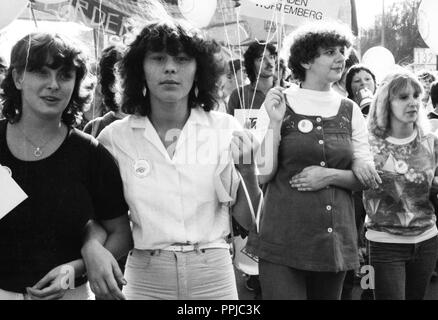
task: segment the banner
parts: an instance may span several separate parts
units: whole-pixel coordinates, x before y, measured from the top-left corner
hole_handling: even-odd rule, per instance
[[[242,6],[241,11],[243,15],[250,17],[267,20],[271,20],[276,16],[277,21],[292,26],[298,26],[308,22],[337,20],[340,18],[341,8],[344,1],[310,0],[278,0],[270,5],[264,5],[260,4],[255,0],[254,2],[250,1],[242,1]],[[351,5],[348,1],[347,6]]]

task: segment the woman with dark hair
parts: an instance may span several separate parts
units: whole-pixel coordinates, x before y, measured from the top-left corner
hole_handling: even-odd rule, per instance
[[[122,289],[128,299],[237,299],[236,283],[227,238],[230,232],[229,204],[234,203],[232,211],[235,218],[239,212],[248,220],[238,219],[246,228],[251,221],[243,185],[247,186],[247,196],[254,200],[254,207],[261,194],[258,187],[254,165],[248,157],[251,152],[250,137],[230,115],[214,111],[217,80],[222,71],[223,64],[220,60],[220,47],[216,42],[204,39],[198,31],[171,19],[158,23],[152,23],[146,26],[129,46],[121,62],[121,74],[123,81],[122,109],[129,116],[106,127],[97,138],[111,151],[118,162],[124,185],[125,194],[130,210],[134,243],[134,248],[128,256],[125,273],[128,284]]]
[[[438,138],[430,132],[425,109],[422,105],[423,87],[414,75],[406,71],[397,71],[384,79],[373,101],[368,119],[368,126],[370,134],[370,143],[376,167],[380,171],[383,182],[377,190],[364,190],[364,205],[367,213],[366,224],[367,230],[366,235],[369,245],[369,264],[373,267],[375,282],[375,299],[380,300],[416,300],[424,298],[438,255],[438,232],[433,205],[430,200],[431,190],[436,198],[438,158]]]
[[[355,224],[352,191],[363,188],[353,173],[354,168],[363,184],[373,187],[377,186],[378,176],[373,167],[369,148],[365,121],[357,105],[333,91],[332,84],[340,79],[352,38],[351,31],[337,25],[324,24],[299,27],[285,42],[290,50],[289,66],[295,77],[301,81],[300,86],[287,89],[277,88],[271,89],[265,100],[263,109],[269,118],[269,130],[263,142],[266,148],[269,142],[271,152],[265,156],[264,167],[260,167],[259,182],[268,184],[258,233],[254,228],[250,233],[246,250],[259,257],[259,275],[264,299],[339,299],[346,270],[358,268],[357,236]]]
[[[117,68],[116,64],[122,59],[122,49],[115,46],[111,46],[106,48],[102,51],[102,55],[99,61],[98,76],[98,85],[96,90],[100,90],[100,94],[103,96],[102,103],[103,107],[101,109],[106,111],[105,115],[94,119],[86,124],[83,131],[89,134],[96,138],[104,128],[111,123],[122,118],[126,115],[121,112],[119,104],[116,100],[116,73]]]
[[[61,36],[42,33],[32,33],[17,42],[11,51],[11,62],[6,78],[2,84],[4,103],[3,114],[7,119],[0,121],[0,170],[6,167],[12,178],[28,197],[0,220],[0,299],[86,299],[92,297],[85,276],[85,266],[81,256],[82,245],[97,248],[104,242],[107,249],[117,256],[124,254],[129,250],[131,237],[127,215],[127,206],[123,197],[122,182],[113,158],[97,141],[73,128],[76,118],[87,98],[81,95],[83,80],[87,72],[86,61],[80,50]],[[117,280],[122,281],[117,265],[113,265]],[[87,224],[90,219],[96,219],[103,227],[95,223]],[[116,298],[122,298],[121,292],[115,293]],[[89,227],[98,232],[87,233]],[[70,279],[66,286],[66,277]],[[75,290],[66,290],[75,286]]]
[[[348,98],[356,102],[360,107],[362,112],[365,116],[368,115],[369,109],[373,96],[376,91],[377,87],[376,78],[374,74],[370,69],[363,65],[359,64],[351,67],[348,71],[346,77],[346,89],[348,93]]]

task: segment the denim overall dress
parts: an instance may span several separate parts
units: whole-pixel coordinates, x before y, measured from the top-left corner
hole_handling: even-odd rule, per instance
[[[352,115],[353,105],[350,100],[343,99],[337,115],[329,118],[314,116],[304,116],[296,113],[287,105],[281,129],[281,140],[278,153],[278,166],[277,173],[268,185],[258,233],[253,229],[250,233],[246,250],[272,263],[284,265],[301,270],[323,272],[336,272],[354,269],[359,266],[353,199],[351,191],[333,185],[319,191],[311,192],[301,192],[291,188],[289,184],[290,178],[310,166],[317,166],[347,170],[351,169],[353,156],[352,143]],[[299,124],[304,120],[311,132],[306,133],[300,131]]]

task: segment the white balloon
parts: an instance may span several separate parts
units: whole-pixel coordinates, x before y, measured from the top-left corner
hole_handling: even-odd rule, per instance
[[[54,4],[64,2],[67,0],[36,0],[36,2],[48,4]]]
[[[19,16],[26,7],[28,3],[28,0],[1,0],[0,3],[0,30],[7,26],[8,25]]]
[[[276,0],[249,0],[249,1],[260,5],[267,6],[272,4],[278,0]],[[279,0],[279,1],[283,1],[281,0]]]
[[[373,73],[374,73],[376,77],[377,83],[380,83],[389,72],[394,68],[395,64],[395,59],[393,55],[389,50],[385,48],[380,46],[376,46],[371,48],[366,51],[362,58],[362,63],[368,66]]]
[[[438,55],[438,38],[437,34],[438,26],[438,21],[437,17],[438,9],[438,1],[434,0],[422,0],[418,12],[418,21],[419,31],[422,37],[425,42],[434,53]]]
[[[208,26],[216,10],[217,4],[217,0],[178,0],[178,6],[180,11],[184,17],[186,19],[192,24],[196,27],[201,28]]]

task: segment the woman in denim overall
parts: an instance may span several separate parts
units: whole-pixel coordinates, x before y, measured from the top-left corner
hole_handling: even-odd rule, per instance
[[[300,87],[283,90],[275,87],[268,93],[264,106],[270,120],[268,133],[263,144],[272,143],[274,152],[272,162],[268,156],[261,169],[260,183],[268,183],[268,187],[258,233],[254,230],[250,234],[247,249],[258,256],[263,299],[339,299],[346,271],[359,267],[352,190],[360,190],[365,185],[376,187],[379,180],[373,166],[368,144],[365,121],[358,106],[353,102],[338,95],[331,87],[333,83],[340,79],[351,42],[349,32],[336,25],[313,25],[300,28],[291,36],[289,66],[294,74],[301,82]]]

